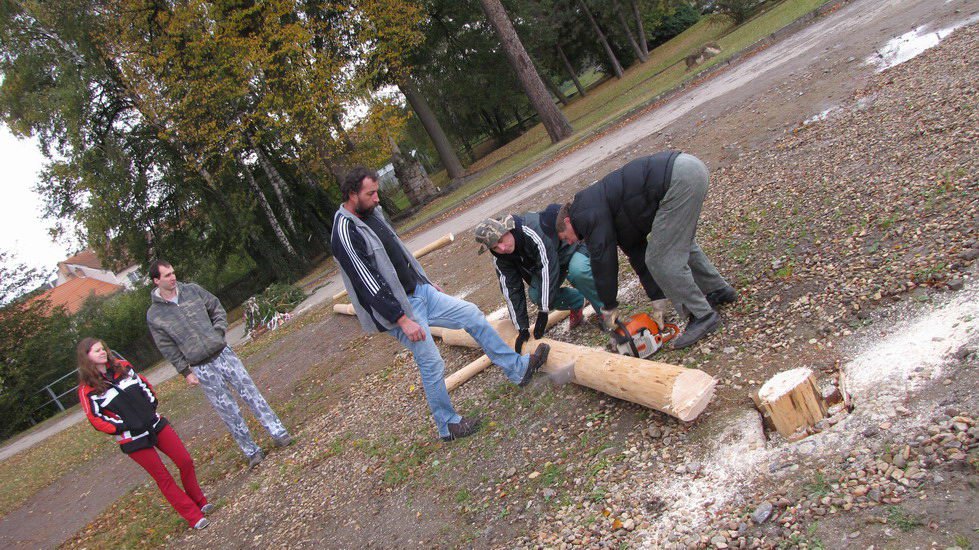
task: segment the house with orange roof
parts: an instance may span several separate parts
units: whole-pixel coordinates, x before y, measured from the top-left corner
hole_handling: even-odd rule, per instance
[[[130,289],[140,282],[141,276],[138,271],[139,265],[134,264],[118,272],[114,272],[104,268],[95,251],[90,248],[87,248],[57,264],[57,278],[56,287],[64,284],[71,280],[82,278],[95,279],[113,285],[121,286]]]
[[[63,306],[70,315],[77,313],[88,298],[99,296],[107,296],[124,290],[123,286],[109,283],[98,279],[85,277],[75,277],[59,285],[31,298],[29,302],[40,300],[47,300],[52,307]]]

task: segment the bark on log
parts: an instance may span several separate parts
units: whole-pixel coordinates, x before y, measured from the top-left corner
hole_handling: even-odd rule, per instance
[[[454,234],[448,233],[446,235],[414,252],[413,251],[413,256],[418,259],[434,251],[444,247],[454,242]],[[347,291],[344,290],[332,296],[333,301],[341,299],[347,295]]]
[[[813,426],[827,416],[827,409],[818,389],[813,372],[806,368],[798,368],[777,374],[763,385],[758,394],[760,409],[770,417],[776,429],[783,437],[794,438],[798,432],[804,433],[806,429]]]
[[[713,397],[716,379],[702,371],[608,352],[548,339],[532,343],[531,350],[541,343],[549,344],[551,349],[542,371],[559,373],[569,368],[574,369],[571,381],[621,399],[645,406],[685,421],[692,421],[702,412]]]

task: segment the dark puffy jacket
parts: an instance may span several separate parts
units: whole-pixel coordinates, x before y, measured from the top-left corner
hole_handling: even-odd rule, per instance
[[[530,212],[513,216],[516,224],[512,232],[516,244],[512,254],[499,254],[491,250],[501,290],[506,300],[511,320],[518,330],[529,329],[524,283],[531,284],[535,279],[540,281],[542,310],[550,311],[562,282],[567,276],[569,264],[574,253],[579,249],[579,245],[567,245],[558,239],[555,226],[559,205],[551,204],[542,212]]]
[[[127,454],[154,446],[156,442],[156,435],[168,424],[167,420],[156,412],[158,401],[150,384],[142,375],[137,374],[128,362],[119,362],[125,371],[112,376],[106,374],[106,381],[110,384],[105,391],[100,392],[89,386],[82,384],[78,389],[80,403],[89,421],[96,429],[114,436],[122,451]]]
[[[591,257],[591,264],[599,296],[607,308],[617,307],[618,269],[617,247],[623,249],[651,300],[662,299],[664,295],[650,274],[645,264],[647,237],[660,202],[669,188],[674,162],[680,151],[666,151],[634,160],[574,195],[570,211],[571,224],[579,238],[585,242]]]

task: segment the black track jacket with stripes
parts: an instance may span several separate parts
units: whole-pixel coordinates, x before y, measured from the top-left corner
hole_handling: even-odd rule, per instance
[[[383,332],[397,326],[397,319],[404,315],[416,321],[405,291],[379,237],[359,217],[347,210],[341,205],[335,214],[331,240],[334,257],[338,263],[345,286],[363,329],[367,332]],[[421,266],[400,240],[378,206],[368,215],[377,217],[391,232],[403,250],[410,265],[420,283],[431,284]]]
[[[516,224],[512,232],[515,243],[514,253],[499,254],[491,250],[498,280],[512,322],[518,330],[529,329],[524,283],[530,284],[538,279],[541,292],[541,311],[550,311],[556,297],[557,291],[567,276],[569,264],[574,253],[579,250],[579,245],[567,245],[557,237],[555,224],[560,204],[551,204],[541,212],[529,212],[513,216]]]

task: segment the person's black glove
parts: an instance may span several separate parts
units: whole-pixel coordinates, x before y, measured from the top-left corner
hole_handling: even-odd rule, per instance
[[[544,311],[540,311],[537,315],[533,332],[534,338],[538,339],[542,338],[547,327],[548,312]]]
[[[527,342],[530,338],[530,334],[528,329],[521,329],[515,343],[514,348],[517,353],[521,353],[522,348],[523,344]]]

